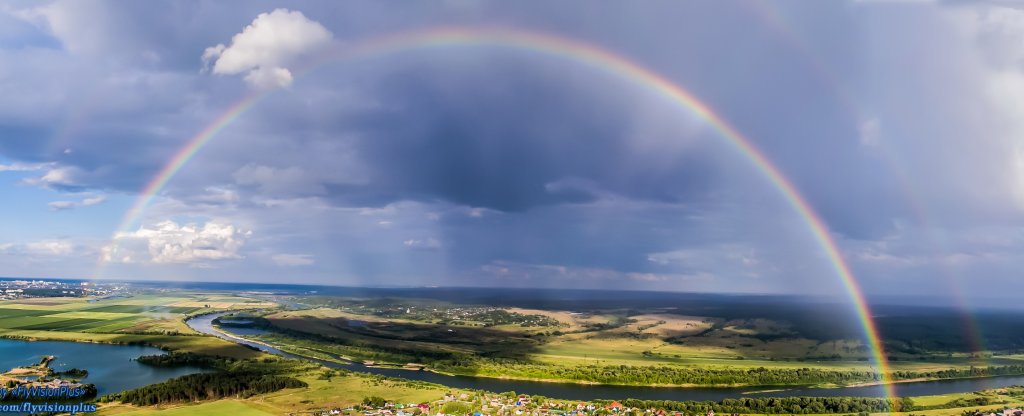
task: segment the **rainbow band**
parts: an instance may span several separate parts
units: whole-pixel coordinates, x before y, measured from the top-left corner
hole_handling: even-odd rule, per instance
[[[795,187],[769,159],[750,141],[707,106],[686,90],[658,74],[611,52],[590,44],[546,34],[516,30],[480,28],[443,28],[401,34],[378,38],[343,46],[298,73],[303,74],[332,61],[362,59],[412,50],[434,47],[467,46],[491,46],[519,49],[551,56],[587,65],[622,78],[659,95],[674,105],[703,119],[759,170],[779,192],[805,223],[816,241],[823,249],[832,267],[841,280],[855,308],[873,359],[879,368],[888,398],[895,398],[888,363],[868,306],[861,290],[824,223]],[[148,205],[185,164],[223,129],[268,95],[269,91],[255,92],[236,103],[191,139],[149,183],[124,218],[117,231],[123,231],[137,222]]]
[[[767,28],[776,33],[778,38],[788,44],[791,50],[798,54],[811,72],[832,93],[851,122],[858,125],[866,121],[865,114],[859,107],[851,94],[852,89],[838,78],[825,62],[813,52],[813,48],[808,45],[804,37],[794,32],[784,13],[780,13],[771,3],[754,1],[748,3],[750,10]],[[927,227],[931,221],[931,215],[915,187],[911,185],[914,181],[897,154],[890,146],[881,145],[873,149],[883,162],[887,163],[906,203],[918,222]],[[962,312],[964,335],[972,351],[980,355],[987,351],[984,335],[980,324],[971,312],[971,307],[965,295],[965,291],[951,268],[945,267],[940,272],[956,302],[956,309]],[[944,252],[941,242],[933,237],[928,240],[931,253],[940,254]],[[982,359],[980,366],[987,366],[991,364]]]

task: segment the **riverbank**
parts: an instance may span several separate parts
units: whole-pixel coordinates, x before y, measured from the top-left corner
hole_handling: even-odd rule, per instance
[[[355,362],[326,361],[321,357],[300,356],[291,352],[285,352],[293,357],[312,361],[328,367],[434,383],[451,387],[489,391],[510,391],[576,400],[587,400],[630,397],[647,400],[679,400],[716,401],[727,399],[758,397],[886,397],[886,389],[879,385],[855,387],[823,387],[791,386],[783,388],[776,386],[717,387],[697,386],[684,387],[666,386],[655,388],[648,386],[573,383],[560,380],[530,380],[450,374],[433,371],[415,371],[396,366],[391,368],[371,367]],[[991,377],[979,379],[962,379],[901,383],[897,384],[901,397],[961,393],[1024,384],[1024,377]],[[260,342],[260,347],[281,352],[280,346]],[[204,327],[210,326],[217,313],[203,317]],[[199,332],[206,332],[197,327],[198,321],[191,320],[188,324]],[[250,342],[247,338],[231,335],[236,342]],[[221,336],[219,331],[215,331],[216,336]]]

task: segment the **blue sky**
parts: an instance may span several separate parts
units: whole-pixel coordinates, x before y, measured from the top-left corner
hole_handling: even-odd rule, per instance
[[[1024,289],[1018,273],[1024,259],[1024,116],[1024,11],[1004,2],[932,2],[928,1],[551,3],[455,0],[401,5],[382,2],[0,2],[0,232],[0,276],[286,282],[375,286],[442,285],[607,288],[721,292],[838,294],[842,286],[803,222],[767,180],[705,122],[630,82],[571,61],[509,48],[453,47],[416,50],[357,61],[336,61],[306,75],[297,68],[332,49],[399,32],[444,27],[494,27],[551,34],[595,45],[628,58],[692,92],[763,150],[818,212],[868,294],[908,294],[978,302],[1003,295],[973,288]],[[118,231],[118,225],[143,188],[187,141],[245,95],[264,90],[277,90],[225,128],[164,187],[136,224]]]

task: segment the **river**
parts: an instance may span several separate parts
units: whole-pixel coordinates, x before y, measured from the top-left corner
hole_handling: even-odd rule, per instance
[[[290,354],[268,345],[247,340],[243,336],[260,334],[263,330],[248,328],[230,328],[231,333],[225,333],[213,327],[212,320],[226,313],[216,313],[199,316],[188,320],[187,324],[197,331],[260,349],[266,352],[289,358],[311,361],[329,367],[435,383],[455,388],[484,390],[495,392],[514,391],[518,393],[573,400],[613,399],[678,400],[718,401],[729,398],[810,396],[827,397],[885,397],[885,390],[880,386],[845,387],[837,388],[794,388],[778,391],[776,387],[761,388],[755,387],[723,388],[695,387],[661,387],[594,385],[501,379],[485,377],[444,375],[427,371],[416,371],[388,368],[368,367],[359,363],[344,364]],[[995,377],[930,381],[894,384],[896,393],[902,397],[948,394],[974,391],[1018,385],[1024,385],[1024,376]]]

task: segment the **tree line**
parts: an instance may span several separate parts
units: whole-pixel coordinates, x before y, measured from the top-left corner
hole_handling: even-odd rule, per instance
[[[725,385],[780,386],[830,384],[846,385],[882,381],[881,374],[873,371],[835,370],[819,368],[709,368],[666,366],[599,365],[556,366],[513,359],[465,357],[458,359],[429,362],[432,369],[446,373],[542,379],[552,379],[595,382],[609,384],[661,385]],[[1024,374],[1024,364],[925,371],[897,371],[889,373],[891,380],[927,379],[944,379],[1014,375]]]
[[[710,401],[681,401],[628,399],[621,401],[622,406],[647,409],[662,409],[689,414],[695,413],[702,414],[710,410],[719,413],[729,414],[733,413],[792,414],[853,413],[878,413],[915,410],[911,399],[896,399],[843,397],[750,397],[752,398],[726,399],[718,402]],[[596,401],[596,403],[606,406],[610,401]]]
[[[529,363],[517,360],[481,359],[470,358],[463,360],[450,360],[434,362],[431,366],[434,370],[459,374],[468,369],[478,375],[585,381],[610,384],[665,385],[743,385],[768,386],[822,384],[827,383],[848,384],[879,381],[879,374],[868,371],[843,371],[809,368],[710,368],[663,366],[640,366],[620,365],[616,366],[582,365],[571,367]]]
[[[158,367],[193,366],[217,370],[216,372],[193,374],[175,378],[164,382],[106,396],[100,399],[101,402],[118,401],[139,406],[145,406],[166,403],[237,397],[245,398],[254,395],[272,392],[287,388],[299,388],[308,386],[304,381],[285,375],[306,364],[300,362],[269,357],[261,359],[248,359],[244,360],[182,352],[172,352],[165,354],[138,357],[137,361],[143,364]]]
[[[160,383],[103,397],[103,401],[118,401],[138,406],[148,406],[166,403],[195,401],[233,397],[246,398],[254,395],[268,393],[287,388],[296,388],[307,387],[307,383],[291,377],[253,373],[200,373],[179,377]]]

